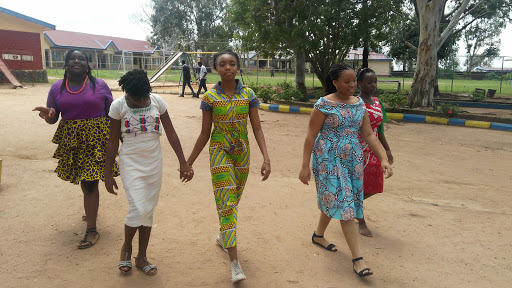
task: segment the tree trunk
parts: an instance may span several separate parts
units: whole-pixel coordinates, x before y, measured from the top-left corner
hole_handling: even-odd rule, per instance
[[[418,107],[428,107],[433,105],[434,88],[436,84],[437,53],[439,34],[439,25],[444,6],[444,1],[434,0],[416,0],[419,12],[420,28],[419,46],[418,44],[416,67],[413,82],[409,96],[409,106],[413,108]]]
[[[303,100],[307,100],[307,91],[305,83],[305,51],[303,50],[298,50],[300,51],[295,51],[295,56],[296,60],[295,67],[295,88],[301,92],[303,96]]]
[[[362,61],[362,67],[360,68],[368,68],[369,47],[369,40],[370,38],[369,27],[365,25],[364,30],[363,48]],[[368,2],[368,0],[363,0],[363,11],[367,10]],[[365,20],[364,18],[363,23],[367,23],[369,21],[366,19],[368,14],[364,14],[365,16]]]

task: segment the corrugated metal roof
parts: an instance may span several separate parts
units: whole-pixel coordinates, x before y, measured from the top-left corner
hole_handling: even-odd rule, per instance
[[[109,46],[113,45],[115,50],[121,51],[125,51],[137,53],[153,53],[157,47],[152,47],[148,41],[123,38],[75,32],[58,30],[52,31],[43,32],[47,38],[55,47],[70,48],[81,48],[103,50],[107,49]]]
[[[0,7],[0,12],[19,18],[25,20],[42,26],[51,29],[56,29],[56,26],[52,24],[33,18],[16,12],[2,7]]]

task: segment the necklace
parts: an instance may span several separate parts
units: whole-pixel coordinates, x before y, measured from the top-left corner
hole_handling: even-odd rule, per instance
[[[66,89],[69,93],[73,94],[77,94],[83,91],[87,82],[88,78],[88,75],[86,75],[86,77],[83,83],[82,88],[78,91],[74,92],[69,89],[68,82],[69,78],[70,77],[66,78]]]

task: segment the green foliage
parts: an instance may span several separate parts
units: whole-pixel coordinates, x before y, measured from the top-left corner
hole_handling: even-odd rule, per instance
[[[290,105],[295,101],[301,100],[303,96],[301,92],[293,87],[291,83],[285,81],[278,84],[278,91],[277,98],[281,100],[285,101],[286,104]]]
[[[457,105],[452,104],[444,102],[442,102],[437,108],[436,110],[448,116],[449,117],[453,117],[460,113],[461,112],[461,108]]]
[[[384,95],[380,97],[380,100],[385,103],[388,104],[391,109],[392,110],[396,110],[406,105],[408,100],[407,96],[401,94],[395,93],[393,94],[384,94]]]
[[[257,85],[251,82],[248,86],[252,89],[257,97],[264,103],[270,103],[274,98],[275,93],[276,95],[276,90],[271,88],[273,86],[269,86]]]
[[[474,94],[472,96],[472,100],[478,102],[484,102],[486,99],[485,90],[478,89],[475,89]]]
[[[484,80],[499,80],[502,78],[499,76],[494,72],[490,72],[485,75]]]

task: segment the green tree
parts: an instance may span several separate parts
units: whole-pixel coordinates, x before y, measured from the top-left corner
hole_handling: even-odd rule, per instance
[[[501,39],[498,38],[506,25],[505,19],[494,19],[481,19],[465,30],[463,34],[464,42],[466,46],[467,57],[465,63],[467,72],[473,71],[475,67],[486,65],[490,65],[500,53],[499,47],[501,43]]]
[[[454,35],[458,35],[477,20],[482,19],[506,19],[510,22],[510,13],[512,6],[512,0],[455,0],[451,1],[443,0],[412,0],[419,19],[419,34],[416,65],[415,73],[409,96],[409,105],[412,107],[418,107],[433,106],[433,98],[437,81],[438,52],[448,39]]]
[[[152,12],[149,16],[149,21],[153,30],[150,39],[152,43],[165,47],[166,49],[189,50],[217,51],[228,47],[233,35],[234,27],[226,23],[227,0],[197,0],[193,1],[183,0],[152,0]]]
[[[262,0],[232,0],[230,13],[232,21],[239,25],[240,30],[238,37],[246,48],[259,51],[266,56],[274,57],[278,53],[296,55],[299,64],[304,62],[300,61],[302,52],[305,60],[310,63],[317,77],[323,85],[330,66],[345,59],[349,50],[359,42],[360,35],[354,32],[357,22],[355,15],[360,6],[356,1],[350,1],[336,0],[332,1],[322,0],[315,1],[297,0],[276,0],[272,1]],[[297,90],[305,90],[303,68],[296,68],[296,80],[303,83],[296,83]],[[298,85],[303,85],[303,89]]]

